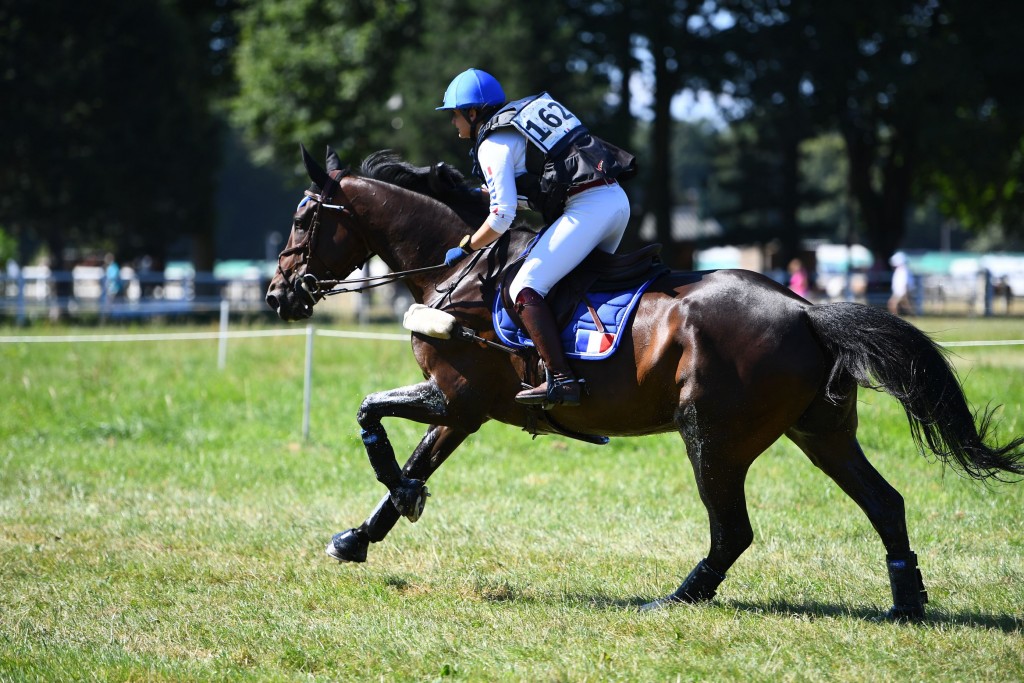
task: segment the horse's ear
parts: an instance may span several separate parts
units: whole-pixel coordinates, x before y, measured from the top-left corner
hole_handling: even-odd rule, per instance
[[[443,162],[440,162],[435,165],[431,166],[428,178],[428,185],[431,191],[436,194],[439,194],[446,189],[443,185],[440,177],[440,172],[443,167]]]
[[[455,168],[444,162],[439,162],[430,167],[428,182],[430,189],[437,195],[441,195],[447,192],[460,189],[464,183],[464,178]]]
[[[325,187],[329,179],[328,173],[314,160],[302,144],[300,142],[300,147],[303,163],[308,174],[313,183],[319,187]]]
[[[329,144],[326,148],[326,168],[328,172],[341,170],[342,166],[339,157]]]

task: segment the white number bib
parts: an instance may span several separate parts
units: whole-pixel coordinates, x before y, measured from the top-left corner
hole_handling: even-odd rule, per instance
[[[582,125],[579,119],[561,104],[551,98],[549,94],[544,92],[520,110],[512,120],[512,124],[536,145],[546,153],[550,152],[566,135]]]

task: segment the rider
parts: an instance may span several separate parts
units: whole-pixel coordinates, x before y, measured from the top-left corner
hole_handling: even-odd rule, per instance
[[[529,207],[540,212],[546,225],[512,282],[509,293],[522,322],[547,368],[547,381],[514,397],[521,404],[578,406],[581,388],[563,353],[558,325],[544,296],[595,248],[612,254],[620,243],[631,213],[628,198],[614,178],[626,179],[636,173],[634,156],[592,135],[565,106],[544,93],[508,103],[499,81],[484,71],[469,69],[455,77],[446,90],[440,110],[449,110],[460,138],[474,141],[474,173],[485,182],[490,204],[490,215],[476,231],[464,237],[458,246],[448,250],[445,261],[450,267],[467,255],[496,241],[512,224],[521,195]]]

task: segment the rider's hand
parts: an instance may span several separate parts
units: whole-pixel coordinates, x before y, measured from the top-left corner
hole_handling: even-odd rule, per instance
[[[446,252],[444,263],[447,266],[451,267],[468,255],[467,252],[460,247],[453,247]]]
[[[473,251],[471,244],[472,235],[466,235],[461,241],[458,247],[453,247],[446,252],[444,264],[450,267],[461,261],[466,256]]]

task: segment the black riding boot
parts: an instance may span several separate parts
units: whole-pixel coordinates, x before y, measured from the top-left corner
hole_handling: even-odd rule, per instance
[[[542,406],[546,409],[557,405],[570,406],[578,406],[580,401],[580,385],[570,369],[562,349],[560,334],[552,313],[545,298],[531,288],[525,288],[517,295],[515,309],[548,370],[548,380],[533,388],[519,392],[514,399],[521,404]]]
[[[916,554],[911,551],[905,554],[887,555],[887,565],[894,604],[893,608],[889,610],[886,616],[890,619],[899,620],[919,620],[924,618],[924,604],[928,602],[928,598],[920,571],[918,567]]]

